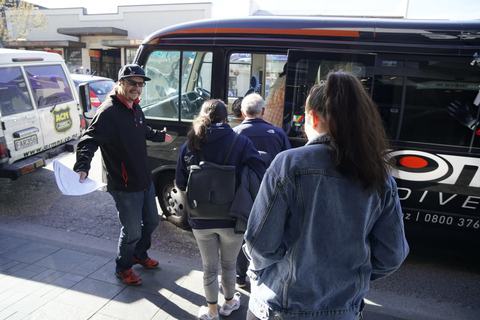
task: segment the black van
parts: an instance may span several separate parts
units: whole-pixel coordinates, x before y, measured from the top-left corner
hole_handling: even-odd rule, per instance
[[[293,146],[303,145],[306,141],[302,133],[303,108],[308,91],[312,85],[323,81],[328,72],[341,69],[352,72],[359,77],[378,105],[394,149],[389,154],[396,159],[397,167],[393,174],[397,181],[406,222],[425,223],[465,229],[480,230],[480,128],[479,124],[480,46],[480,21],[414,21],[395,19],[364,19],[297,17],[277,17],[273,16],[223,20],[205,20],[177,25],[157,31],[143,41],[134,61],[145,68],[148,77],[152,78],[144,89],[141,106],[151,126],[157,128],[167,127],[175,139],[169,144],[150,144],[149,154],[158,198],[164,213],[170,221],[181,227],[186,227],[184,197],[174,185],[174,171],[179,149],[192,122],[198,113],[203,101],[210,98],[222,99],[230,104],[249,89],[251,76],[259,78],[259,91],[268,100],[269,90],[287,63],[283,111],[283,120],[280,124],[287,133]]]

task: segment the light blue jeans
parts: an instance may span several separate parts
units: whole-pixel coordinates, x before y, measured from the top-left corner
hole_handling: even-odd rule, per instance
[[[110,192],[115,202],[119,219],[122,225],[118,246],[116,262],[116,272],[127,270],[133,266],[133,256],[141,260],[148,258],[147,250],[151,247],[151,237],[159,222],[159,218],[155,198],[155,191],[152,183],[148,189],[137,192],[127,192],[112,190]]]
[[[203,274],[204,289],[207,303],[212,304],[217,304],[219,288],[218,275],[219,267],[221,266],[222,277],[221,280],[225,300],[231,300],[235,294],[236,272],[236,264],[238,253],[242,245],[243,238],[243,234],[235,234],[234,228],[216,228],[212,229],[193,229],[193,233],[196,239],[202,259],[204,276]]]

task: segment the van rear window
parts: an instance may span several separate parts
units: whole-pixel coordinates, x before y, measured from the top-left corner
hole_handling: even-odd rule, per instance
[[[4,116],[32,110],[33,108],[24,78],[19,67],[13,67],[11,68],[0,68],[0,98],[1,114]]]
[[[73,97],[72,92],[63,69],[60,65],[51,65],[47,66],[43,66],[25,67],[33,92],[34,98],[39,108],[55,105],[55,104],[73,101]]]

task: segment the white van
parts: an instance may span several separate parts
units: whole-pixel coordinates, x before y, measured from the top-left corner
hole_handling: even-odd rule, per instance
[[[61,56],[57,54],[44,52],[7,49],[0,49],[0,178],[8,178],[15,180],[23,174],[44,166],[50,161],[66,152],[74,152],[81,133],[83,118],[79,111],[78,96],[65,64]]]

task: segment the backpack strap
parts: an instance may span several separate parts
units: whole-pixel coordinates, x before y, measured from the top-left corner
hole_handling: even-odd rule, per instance
[[[230,146],[225,159],[223,164],[224,166],[227,162],[232,151],[238,137],[238,134],[235,133],[235,137],[234,137],[232,142]]]
[[[231,145],[230,146],[225,159],[223,163],[224,166],[227,162],[235,144],[238,137],[238,134],[235,133],[235,137],[234,137]],[[203,154],[201,150],[199,150],[199,154],[200,158],[201,161],[205,161],[204,155]]]

